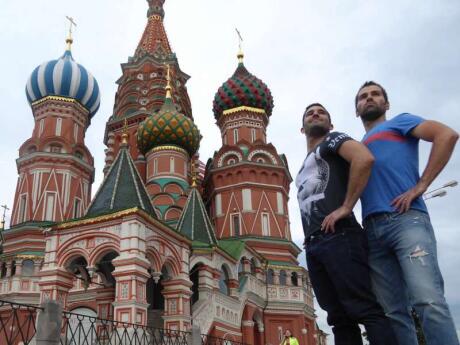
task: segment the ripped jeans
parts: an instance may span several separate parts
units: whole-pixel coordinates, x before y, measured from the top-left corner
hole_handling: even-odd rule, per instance
[[[363,225],[367,231],[369,247],[369,263],[371,271],[371,281],[377,298],[390,319],[400,345],[418,345],[414,324],[409,311],[411,306],[415,309],[420,319],[427,344],[458,345],[458,339],[453,320],[444,296],[444,282],[438,265],[436,241],[428,214],[417,210],[410,210],[405,213],[385,213],[373,215],[366,218]]]

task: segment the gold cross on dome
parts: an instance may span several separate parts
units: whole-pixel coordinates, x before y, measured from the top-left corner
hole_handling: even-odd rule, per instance
[[[68,36],[66,40],[67,46],[67,50],[71,51],[71,46],[73,42],[72,33],[72,27],[74,26],[76,27],[77,25],[72,17],[66,16],[66,17],[69,22],[69,27]]]
[[[237,55],[239,63],[243,63],[244,54],[242,50],[242,43],[243,39],[238,29],[236,27],[235,29],[238,36],[239,42],[239,50]]]

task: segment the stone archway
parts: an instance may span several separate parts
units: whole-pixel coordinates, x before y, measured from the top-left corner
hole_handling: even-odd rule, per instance
[[[162,268],[160,275],[156,274],[150,270],[151,277],[147,280],[146,289],[146,298],[149,305],[147,311],[147,324],[149,327],[162,328],[164,327],[164,321],[163,317],[165,310],[165,299],[162,292],[164,287],[163,283],[171,278],[170,270],[165,263]]]

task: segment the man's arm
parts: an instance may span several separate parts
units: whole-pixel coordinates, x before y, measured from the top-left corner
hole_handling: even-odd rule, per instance
[[[352,211],[355,205],[366,185],[371,172],[371,169],[374,162],[374,158],[366,146],[359,142],[352,140],[348,140],[341,145],[337,153],[348,162],[350,163],[349,178],[347,188],[347,192],[342,206],[331,213],[323,220],[322,229],[326,233],[335,231],[335,223],[340,219],[348,216]]]
[[[427,165],[418,183],[411,189],[395,198],[391,204],[401,213],[405,212],[409,210],[412,202],[426,191],[432,182],[445,166],[449,160],[459,137],[457,132],[443,124],[436,121],[424,121],[411,131],[411,135],[417,138],[427,141],[432,142],[432,146]]]

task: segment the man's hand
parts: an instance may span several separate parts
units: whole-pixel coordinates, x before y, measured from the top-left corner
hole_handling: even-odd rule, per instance
[[[400,195],[393,200],[391,204],[399,213],[403,213],[408,211],[410,208],[413,201],[414,200],[420,196],[427,190],[427,186],[424,185],[420,183],[418,183],[418,184],[404,193]]]
[[[331,213],[327,216],[325,218],[322,223],[321,228],[321,230],[325,232],[326,233],[334,233],[335,231],[335,223],[339,220],[344,218],[350,215],[352,211],[352,209],[346,206],[343,205]]]

